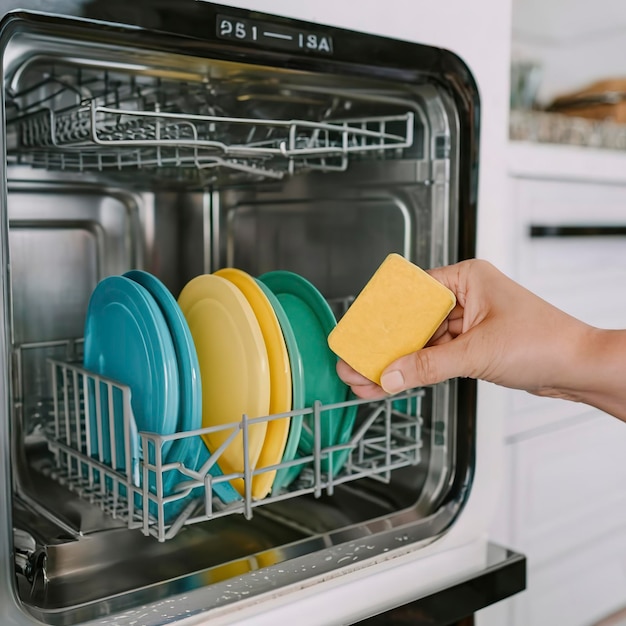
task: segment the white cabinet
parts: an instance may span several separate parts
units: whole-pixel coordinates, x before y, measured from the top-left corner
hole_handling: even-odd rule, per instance
[[[533,180],[526,178],[515,178],[510,182],[518,224],[518,235],[516,250],[517,279],[531,289],[560,307],[592,324],[604,326],[626,325],[626,289],[621,288],[626,282],[626,178],[623,185],[613,185],[584,181]]]
[[[477,621],[480,626],[548,626],[559,624],[588,626],[626,603],[626,424],[585,405],[538,397],[510,390],[504,427],[508,470],[500,506],[507,511],[497,517],[492,535],[509,539],[509,545],[528,556],[528,591],[496,607],[482,611]],[[511,276],[558,307],[592,324],[604,327],[626,328],[626,154],[558,147],[521,145],[511,147],[510,172]]]
[[[626,327],[626,153],[557,146],[536,146],[521,144],[510,146],[509,177],[511,252],[511,276],[534,292],[565,311],[593,325],[610,328]],[[570,419],[586,411],[586,407],[572,403],[536,397],[522,392],[509,392],[509,412],[505,424],[505,434],[511,438]]]
[[[517,547],[524,552],[533,569],[556,563],[569,554],[587,546],[604,535],[626,529],[626,465],[623,461],[626,450],[626,425],[598,411],[590,411],[584,415],[566,422],[559,427],[540,435],[518,440],[509,447],[514,469],[512,489],[515,514],[513,521],[513,539]]]
[[[508,612],[514,616],[515,622],[500,622],[500,626],[524,625],[553,626],[559,625],[576,626],[590,626],[609,614],[622,608],[626,603],[626,535],[623,531],[606,535],[595,541],[584,542],[575,550],[570,551],[561,558],[541,567],[531,567],[527,591],[515,599],[515,604]]]

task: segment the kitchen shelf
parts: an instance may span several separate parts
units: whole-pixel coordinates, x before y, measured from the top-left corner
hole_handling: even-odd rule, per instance
[[[274,502],[309,494],[318,497],[325,493],[331,496],[338,485],[364,478],[388,483],[394,470],[420,463],[422,421],[421,402],[425,392],[421,390],[374,402],[358,400],[329,405],[317,402],[311,407],[278,415],[250,418],[245,415],[236,423],[165,435],[146,432],[132,434],[132,416],[129,387],[90,372],[76,364],[50,359],[53,396],[53,420],[45,435],[55,463],[48,471],[53,478],[114,517],[160,541],[171,540],[184,526],[233,514],[242,514],[250,520],[256,508]],[[258,469],[250,466],[246,449],[247,429],[254,424],[292,417],[302,415],[312,432],[313,450],[291,461]],[[226,443],[211,454],[209,461],[201,468],[186,467],[183,462],[164,463],[164,448],[177,439],[200,436],[220,430],[227,432],[229,437]],[[356,423],[349,441],[328,447],[321,447],[320,424],[327,411],[353,406],[358,410]],[[300,476],[287,489],[259,500],[251,498],[251,481],[255,475],[298,465],[302,465]],[[219,463],[222,450],[239,432],[243,433],[244,472],[214,476],[210,468]],[[238,500],[225,504],[214,494],[213,485],[242,478],[245,492]],[[89,414],[96,407],[103,407],[95,425],[106,422],[109,442],[122,435],[124,443],[124,459],[116,459],[116,446],[107,443],[102,431],[94,432]],[[175,470],[182,476],[170,494],[164,496],[164,475]],[[347,460],[341,471],[334,475],[328,460],[344,449]],[[131,453],[132,436],[139,437],[139,461],[134,463]]]
[[[621,152],[626,151],[626,125],[606,120],[597,120],[550,112],[526,110],[511,110],[509,117],[509,139],[514,142],[531,142],[537,144],[547,144]]]

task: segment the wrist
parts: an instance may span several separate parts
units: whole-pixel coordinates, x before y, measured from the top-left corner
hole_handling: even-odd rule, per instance
[[[565,379],[558,395],[565,398],[593,406],[622,419],[626,421],[626,330],[614,330],[600,329],[582,323],[574,343],[574,355],[568,366]]]

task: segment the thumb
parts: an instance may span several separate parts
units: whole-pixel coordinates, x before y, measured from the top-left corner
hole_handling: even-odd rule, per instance
[[[467,354],[466,343],[462,335],[446,343],[421,349],[398,359],[385,368],[381,377],[381,386],[386,393],[393,394],[411,388],[433,384],[459,376],[464,376],[464,362]]]

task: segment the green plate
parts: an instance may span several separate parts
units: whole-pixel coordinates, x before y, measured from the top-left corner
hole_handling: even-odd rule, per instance
[[[280,270],[264,274],[258,278],[275,294],[290,322],[304,367],[305,406],[310,408],[317,399],[324,405],[338,403],[347,400],[348,388],[339,378],[336,373],[337,356],[328,347],[327,336],[336,325],[336,319],[329,305],[314,285],[300,275],[287,271]],[[327,447],[335,444],[341,431],[344,418],[344,409],[335,409],[321,413],[321,446]],[[313,438],[304,428],[300,436],[299,451],[305,455],[313,452]],[[313,415],[304,415],[304,422],[312,432],[314,424]],[[327,459],[322,459],[323,470],[328,472],[329,464]]]
[[[303,363],[292,327],[288,317],[278,299],[266,284],[257,278],[257,282],[274,309],[284,337],[290,363],[292,382],[292,410],[299,410],[305,408],[305,384]],[[303,417],[300,415],[291,417],[288,437],[281,463],[290,462],[295,458],[301,436]],[[272,487],[272,494],[279,493],[282,489],[287,487],[299,474],[302,469],[302,465],[295,465],[287,468],[282,468],[277,471]]]
[[[344,409],[344,417],[342,421],[335,445],[347,444],[351,438],[357,414],[358,405],[350,405]],[[352,447],[333,452],[332,457],[333,476],[335,476],[341,471],[352,451]],[[357,399],[350,392],[346,400]]]

